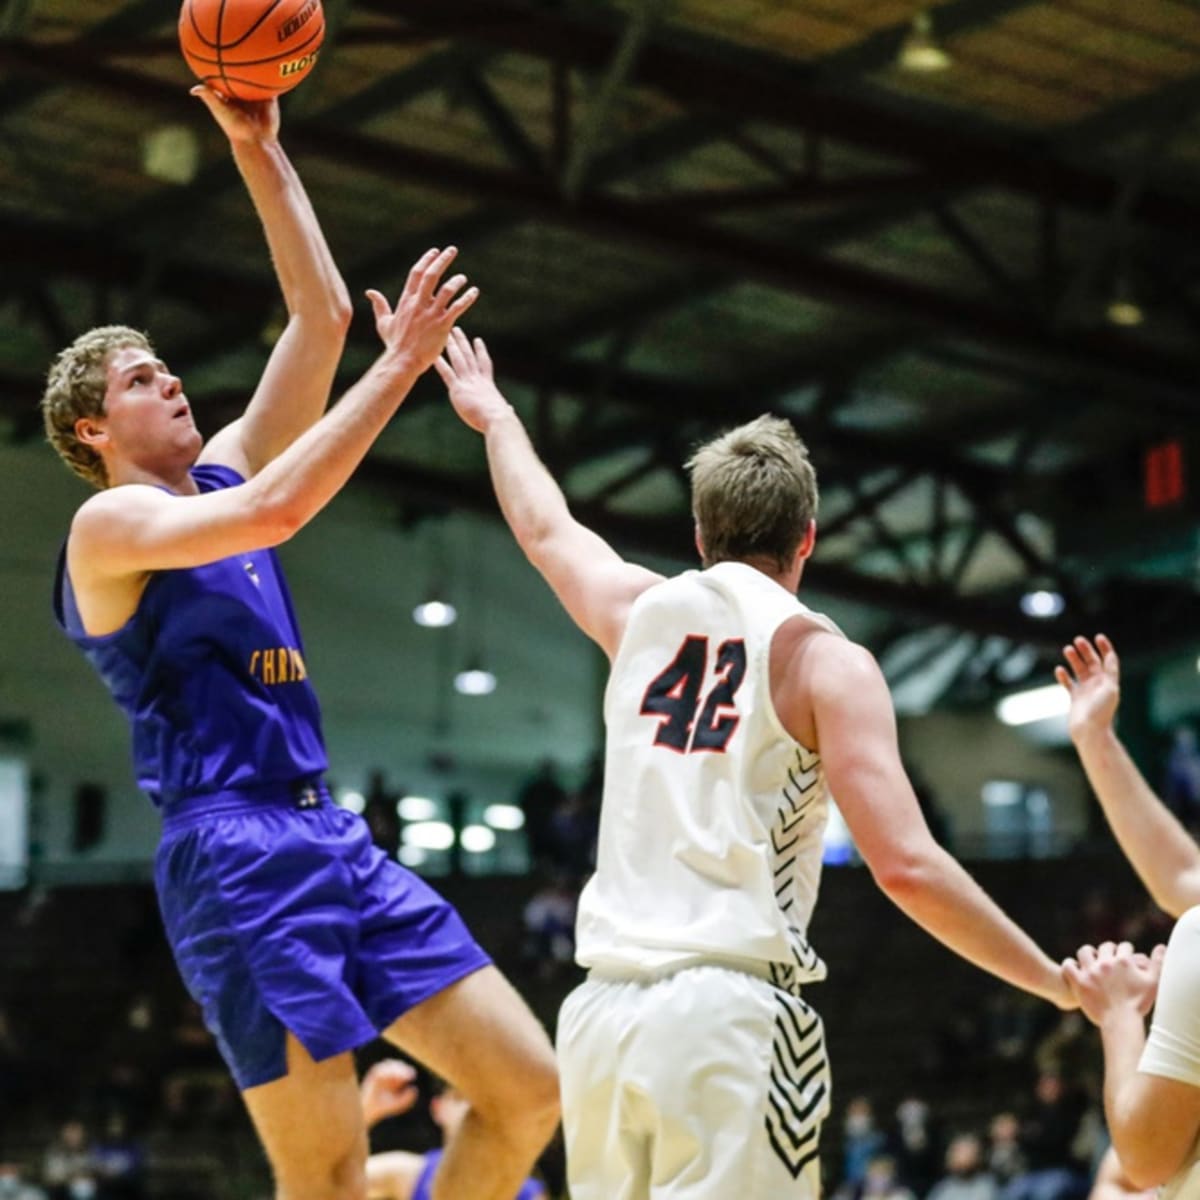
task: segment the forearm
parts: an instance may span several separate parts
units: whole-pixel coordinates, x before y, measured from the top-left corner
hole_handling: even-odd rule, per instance
[[[912,920],[961,957],[1011,985],[1052,1002],[1058,1002],[1066,995],[1059,968],[1026,933],[1013,923],[952,856],[934,846],[897,876],[880,882],[889,896]]]
[[[232,145],[234,158],[263,226],[273,262],[289,315],[340,324],[349,317],[350,305],[348,291],[334,261],[304,187],[278,140],[236,142]]]
[[[1106,1122],[1119,1159],[1126,1168],[1140,1174],[1139,1136],[1148,1115],[1137,1111],[1135,1082],[1138,1065],[1145,1045],[1145,1024],[1142,1015],[1132,1006],[1120,1006],[1106,1014],[1100,1025],[1105,1064],[1103,1093]]]
[[[1075,745],[1089,782],[1124,853],[1155,900],[1165,910],[1176,916],[1200,902],[1200,851],[1189,834],[1153,792],[1123,746],[1111,725],[1098,731],[1088,731],[1076,737]]]
[[[409,358],[390,352],[384,354],[326,415],[261,470],[247,486],[255,490],[254,502],[277,516],[285,537],[299,528],[319,512],[346,483],[421,374]]]
[[[490,421],[485,436],[486,450],[491,478],[503,515],[524,552],[532,559],[536,559],[539,543],[560,523],[571,519],[565,496],[536,453],[521,421],[511,408]]]

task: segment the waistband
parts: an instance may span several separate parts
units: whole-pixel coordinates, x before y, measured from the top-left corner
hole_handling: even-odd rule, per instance
[[[165,800],[162,804],[163,831],[172,831],[190,827],[216,816],[248,813],[270,809],[310,810],[334,805],[326,782],[320,779],[305,779],[284,783],[275,783],[238,789],[230,789]]]
[[[702,958],[691,958],[664,966],[654,967],[629,964],[592,966],[588,972],[588,978],[602,981],[650,983],[661,981],[688,970],[707,967],[733,971],[758,978],[775,986],[783,986],[778,979],[774,964],[761,960],[746,958],[706,956]],[[799,986],[783,988],[799,996]]]

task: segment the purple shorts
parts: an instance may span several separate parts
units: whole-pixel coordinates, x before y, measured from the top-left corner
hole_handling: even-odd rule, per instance
[[[242,1090],[286,1076],[286,1030],[293,1032],[316,1061],[369,1042],[406,1011],[490,962],[453,908],[428,885],[374,846],[364,820],[335,806],[324,789],[297,791],[286,787],[272,794],[199,796],[167,812],[155,864],[155,880],[166,931],[184,981]]]

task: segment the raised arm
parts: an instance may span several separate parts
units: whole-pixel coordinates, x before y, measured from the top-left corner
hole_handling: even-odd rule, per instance
[[[68,542],[68,565],[83,609],[88,607],[84,593],[110,586],[125,590],[150,571],[194,566],[284,541],[307,522],[341,489],[415,382],[440,353],[450,328],[477,298],[476,288],[457,295],[464,281],[461,275],[440,286],[441,277],[457,252],[452,248],[440,252],[431,249],[413,268],[395,311],[378,292],[369,292],[384,349],[378,360],[331,411],[245,485],[194,496],[176,496],[146,485],[128,485],[102,491],[83,505],[75,517]],[[104,610],[119,609],[128,596],[120,593]]]
[[[374,1064],[364,1075],[360,1088],[360,1097],[365,1125],[369,1128],[385,1118],[405,1114],[413,1108],[418,1098],[415,1069],[409,1064],[397,1059],[387,1059]],[[370,1155],[366,1164],[368,1200],[409,1200],[425,1166],[423,1157],[403,1150]]]
[[[1190,835],[1151,789],[1116,734],[1114,723],[1119,701],[1119,658],[1110,640],[1101,633],[1093,643],[1082,636],[1063,650],[1069,668],[1056,667],[1056,678],[1070,692],[1069,730],[1084,770],[1120,846],[1156,903],[1175,917],[1200,902],[1200,850]]]
[[[491,478],[503,514],[526,557],[538,569],[576,624],[605,650],[610,659],[615,655],[634,599],[663,577],[622,559],[606,541],[574,519],[561,490],[538,457],[518,416],[494,384],[492,363],[482,339],[469,340],[457,327],[450,335],[445,356],[434,365],[447,386],[454,409],[467,425],[484,435]]]
[[[880,888],[906,915],[957,954],[1008,983],[1064,1007],[1075,1007],[1058,966],[998,908],[961,866],[932,838],[900,759],[893,707],[882,672],[868,651],[834,634],[816,633],[796,670],[806,683],[797,693],[810,696],[815,737],[830,789],[862,855]],[[786,703],[779,716],[791,731],[790,719]]]
[[[302,184],[279,141],[279,101],[243,102],[226,100],[212,90],[199,85],[191,91],[203,101],[229,139],[233,157],[261,221],[287,312],[287,322],[244,415],[212,438],[201,460],[229,465],[249,479],[320,418],[327,404],[352,313],[349,296]]]

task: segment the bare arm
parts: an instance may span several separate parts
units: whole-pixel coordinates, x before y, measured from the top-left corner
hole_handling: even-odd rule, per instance
[[[305,524],[340,490],[417,379],[439,353],[454,321],[472,304],[478,292],[472,288],[456,300],[457,280],[439,287],[440,277],[456,252],[450,249],[439,253],[431,249],[414,267],[394,312],[379,293],[370,293],[384,350],[380,358],[325,417],[245,485],[196,496],[174,496],[148,486],[128,485],[103,491],[82,506],[73,523],[68,544],[69,567],[82,605],[87,588],[106,580],[124,580],[156,570],[194,566],[284,541]]]
[[[1152,957],[1135,953],[1130,943],[1107,943],[1097,948],[1086,946],[1064,965],[1067,977],[1087,1016],[1100,1028],[1105,1060],[1104,1097],[1106,1120],[1125,1177],[1137,1188],[1152,1188],[1168,1181],[1184,1164],[1200,1132],[1200,1087],[1181,1080],[1138,1070],[1146,1044],[1145,1016],[1155,1002],[1160,970],[1166,969],[1161,946]],[[1197,978],[1190,962],[1173,964],[1183,969],[1181,1001],[1190,1009],[1195,1007]]]
[[[662,579],[661,575],[623,560],[606,541],[574,519],[561,490],[538,457],[519,418],[494,384],[491,360],[481,338],[471,343],[462,330],[454,329],[447,344],[446,356],[434,364],[447,386],[454,409],[467,425],[484,435],[491,478],[503,514],[526,557],[539,570],[576,624],[605,650],[610,659],[616,654],[633,601],[645,590]]]
[[[817,740],[829,787],[876,882],[906,915],[957,954],[1008,983],[1064,1007],[1074,1007],[1058,966],[996,906],[955,859],[938,846],[930,833],[900,759],[894,715],[885,680],[873,658],[863,648],[834,635],[816,635],[805,667]],[[783,711],[785,727],[792,728]]]
[[[1109,639],[1100,634],[1094,644],[1082,636],[1063,651],[1070,669],[1057,667],[1056,678],[1071,694],[1069,730],[1083,767],[1119,844],[1158,906],[1176,917],[1200,902],[1200,847],[1154,793],[1116,735],[1114,721],[1119,701],[1119,659]]]
[[[1088,1200],[1152,1200],[1153,1193],[1152,1189],[1139,1189],[1125,1174],[1115,1149],[1110,1146],[1103,1158],[1094,1178]]]
[[[212,438],[202,456],[202,461],[224,463],[249,479],[320,418],[327,404],[351,315],[350,299],[303,186],[278,139],[279,113],[277,100],[251,103],[226,100],[210,89],[198,86],[191,91],[204,102],[229,139],[234,159],[260,218],[289,318],[244,415]]]

